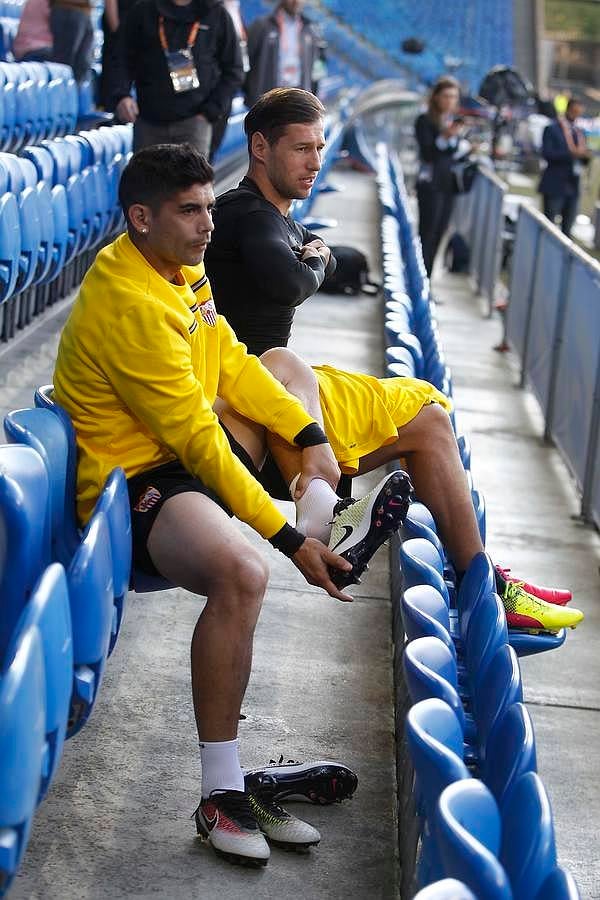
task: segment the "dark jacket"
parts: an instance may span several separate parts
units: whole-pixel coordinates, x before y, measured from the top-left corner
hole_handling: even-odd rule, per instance
[[[225,316],[241,341],[247,344],[249,351],[258,355],[268,349],[288,345],[295,308],[318,290],[324,279],[335,272],[336,263],[332,255],[327,268],[320,257],[300,261],[300,247],[318,237],[290,217],[283,216],[263,195],[251,178],[245,177],[238,187],[219,196],[213,215],[215,230],[205,256],[205,263],[218,313]]]
[[[539,192],[543,194],[568,196],[579,194],[579,176],[574,169],[574,162],[585,163],[585,161],[574,159],[568,147],[561,123],[557,121],[546,126],[543,133],[542,156],[547,162],[547,166],[542,175],[539,186]]]
[[[418,145],[419,157],[421,164],[421,172],[429,171],[430,177],[424,180],[430,181],[432,189],[445,193],[453,193],[453,179],[451,169],[456,151],[458,142],[454,141],[446,149],[440,149],[435,142],[442,132],[426,112],[417,117],[415,124],[415,135]]]
[[[248,52],[250,68],[244,86],[244,98],[248,107],[252,106],[263,93],[279,85],[278,77],[280,33],[276,12],[254,20],[247,29]],[[301,72],[301,80],[297,87],[310,91],[313,87],[313,67],[321,52],[322,42],[319,34],[308,18],[300,16],[302,22],[300,38]]]
[[[194,0],[187,6],[178,7],[169,0],[141,0],[130,9],[125,27],[126,69],[119,80],[120,88],[116,88],[114,102],[130,93],[131,82],[135,84],[140,114],[143,119],[156,124],[177,121],[200,113],[212,122],[226,114],[232,98],[241,86],[243,75],[239,43],[232,19],[218,0]],[[195,21],[200,21],[200,27],[192,52],[200,87],[191,91],[176,93],[173,88],[165,56],[158,33],[160,15],[164,16],[166,38],[170,51],[186,47],[190,29]]]

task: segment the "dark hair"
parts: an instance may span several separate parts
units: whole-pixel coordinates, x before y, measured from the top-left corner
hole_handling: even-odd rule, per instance
[[[432,87],[430,92],[428,104],[428,117],[439,125],[440,118],[440,114],[437,108],[436,99],[440,93],[447,89],[456,89],[460,93],[460,86],[458,81],[454,77],[447,75],[439,77]]]
[[[584,102],[581,98],[576,96],[569,97],[565,111],[569,110],[575,105],[584,106]]]
[[[252,138],[255,133],[260,132],[271,146],[275,144],[283,134],[287,126],[293,124],[311,124],[324,117],[325,113],[325,108],[318,98],[310,92],[299,88],[274,88],[261,96],[251,108],[244,119],[244,130],[248,140],[248,151],[250,155]]]
[[[134,204],[142,204],[150,207],[153,211],[157,211],[164,202],[179,191],[188,189],[195,184],[208,184],[214,180],[214,170],[203,155],[190,144],[160,144],[142,149],[135,153],[123,171],[119,185],[119,201],[128,222],[128,209]]]

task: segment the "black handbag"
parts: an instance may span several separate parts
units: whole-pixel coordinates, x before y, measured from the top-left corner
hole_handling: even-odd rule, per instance
[[[453,191],[456,194],[464,194],[470,191],[478,171],[478,164],[472,160],[466,159],[454,163],[451,168]]]

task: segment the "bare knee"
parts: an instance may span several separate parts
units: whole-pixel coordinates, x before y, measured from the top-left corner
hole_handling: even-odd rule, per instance
[[[449,416],[442,406],[437,403],[430,403],[422,408],[411,424],[417,428],[428,449],[433,450],[439,447],[456,446],[456,441]]]
[[[252,548],[242,545],[238,554],[231,554],[224,560],[219,573],[207,590],[208,603],[217,614],[235,617],[240,622],[245,620],[254,623],[258,617],[268,582],[269,570],[266,561]]]
[[[286,348],[274,348],[264,352],[260,357],[262,363],[281,383],[285,385],[299,378],[308,379],[316,384],[316,378],[311,368],[294,352]]]

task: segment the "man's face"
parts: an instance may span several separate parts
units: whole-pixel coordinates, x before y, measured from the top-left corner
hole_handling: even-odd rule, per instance
[[[570,121],[574,121],[582,116],[584,111],[584,107],[581,103],[575,102],[570,105],[568,110],[567,115]]]
[[[323,121],[320,119],[310,124],[296,124],[288,125],[284,133],[274,145],[265,144],[263,158],[266,174],[272,186],[283,200],[304,199],[309,195],[316,177],[321,167],[323,149],[325,145],[323,130]]]
[[[169,266],[196,265],[202,261],[213,230],[212,211],[215,200],[212,182],[204,185],[197,184],[185,190],[180,191],[164,202],[156,212],[149,211],[148,218],[147,246],[159,261]]]

